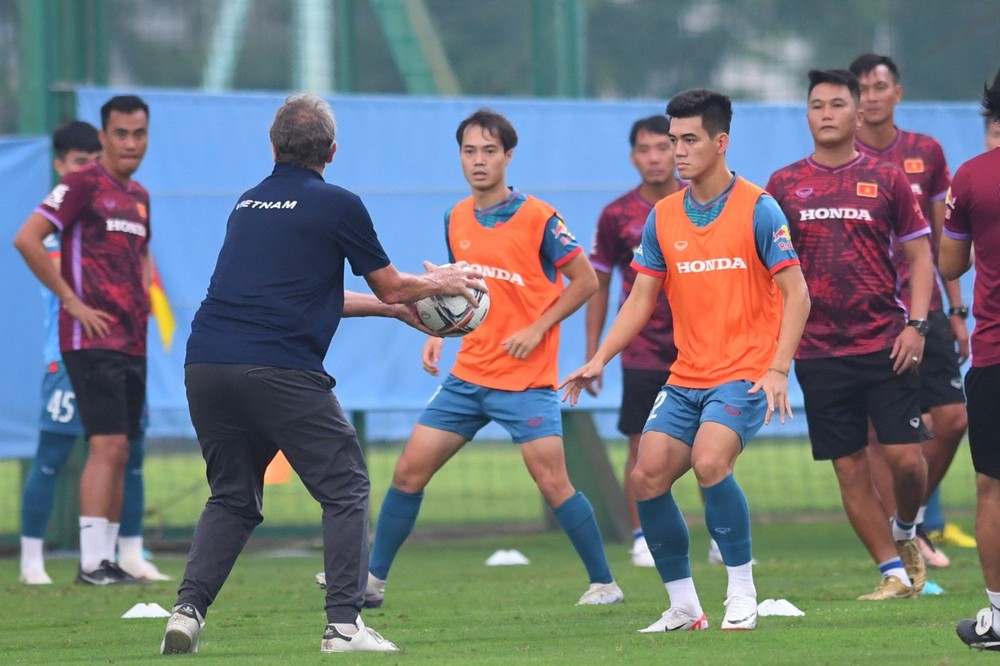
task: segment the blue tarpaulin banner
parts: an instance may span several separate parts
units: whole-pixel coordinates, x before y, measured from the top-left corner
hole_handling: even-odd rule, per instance
[[[329,96],[338,122],[338,151],[324,178],[358,193],[369,208],[381,241],[397,269],[420,273],[422,260],[445,262],[443,212],[469,193],[459,165],[455,130],[462,119],[481,106],[493,108],[509,117],[520,134],[507,182],[554,205],[583,246],[589,249],[601,208],[638,183],[629,159],[628,130],[635,119],[664,111],[664,101],[531,100],[504,98],[425,98],[378,96]],[[151,321],[149,367],[150,437],[193,437],[183,386],[183,358],[191,320],[207,288],[230,212],[242,193],[270,173],[273,163],[268,137],[270,122],[286,95],[277,93],[213,94],[184,91],[87,88],[78,91],[78,117],[99,125],[99,108],[112,94],[140,94],[151,107],[150,148],[136,178],[151,191],[152,249],[178,325],[171,352],[164,350]],[[51,179],[46,139],[0,139],[0,182],[5,183],[5,242],[0,245],[0,272],[3,278],[0,361],[0,457],[31,455],[37,435],[42,356],[41,308],[37,282],[8,241],[47,192]],[[338,379],[336,393],[346,410],[370,410],[369,435],[374,438],[405,438],[419,410],[440,383],[419,368],[424,336],[395,321],[356,318],[342,322],[325,363],[328,372]],[[731,169],[761,186],[775,170],[811,153],[812,144],[805,120],[805,105],[736,103],[728,159]],[[901,127],[931,134],[941,141],[952,169],[982,150],[983,125],[974,103],[960,104],[903,104],[896,111]],[[584,323],[582,310],[563,322],[560,373],[565,375],[584,361]],[[602,428],[613,434],[613,414],[620,400],[620,369],[613,363],[606,371],[604,389],[599,398],[584,397],[580,407],[606,412]],[[767,428],[767,434],[804,434],[805,420],[800,407],[792,428]],[[459,342],[446,341],[442,368],[449,367]],[[348,288],[366,292],[365,282],[347,273]],[[802,405],[801,392],[792,380],[793,404]],[[971,281],[965,282],[966,299],[971,298]]]

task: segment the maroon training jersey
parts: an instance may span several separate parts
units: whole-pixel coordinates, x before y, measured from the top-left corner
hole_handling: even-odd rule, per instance
[[[954,239],[971,240],[975,254],[975,276],[972,307],[976,325],[971,337],[972,367],[984,367],[1000,364],[1000,260],[1000,149],[994,149],[965,162],[957,171],[948,196],[943,233]]]
[[[928,224],[932,221],[932,202],[944,200],[951,180],[942,148],[936,140],[927,135],[897,129],[897,136],[893,143],[885,149],[878,149],[856,140],[858,150],[878,160],[892,163],[903,170],[910,184],[911,189]],[[894,240],[893,249],[893,260],[901,281],[901,297],[908,308],[910,301],[909,280],[909,265],[898,242]],[[940,289],[935,279],[929,310],[943,310],[943,303]]]
[[[137,182],[132,180],[127,187],[112,178],[98,162],[65,176],[36,211],[53,223],[61,232],[61,274],[76,294],[88,307],[104,311],[113,316],[109,336],[87,340],[79,323],[60,308],[60,348],[62,352],[84,349],[104,349],[145,357],[149,300],[143,281],[143,261],[150,237],[148,192]]]
[[[890,254],[891,235],[903,242],[927,235],[930,231],[902,171],[890,164],[859,155],[856,159],[835,169],[828,169],[807,158],[773,173],[766,189],[778,202],[789,221],[791,235],[810,293],[812,307],[796,357],[804,359],[859,355],[890,348],[905,325],[906,314],[899,296],[898,278]]]
[[[602,211],[598,224],[590,259],[595,270],[611,275],[617,267],[621,278],[621,290],[618,308],[626,300],[633,286],[637,272],[631,265],[635,248],[641,244],[643,228],[653,208],[653,204],[645,200],[636,188],[608,204]],[[621,364],[623,368],[630,369],[663,371],[665,376],[678,353],[674,344],[672,314],[665,294],[661,291],[648,323],[621,352]]]

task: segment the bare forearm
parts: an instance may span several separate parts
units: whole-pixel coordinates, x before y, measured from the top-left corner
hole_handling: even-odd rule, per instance
[[[370,316],[389,317],[394,317],[395,306],[383,302],[373,295],[360,293],[351,291],[345,291],[345,295],[343,317],[366,317]]]
[[[44,286],[54,293],[63,304],[77,298],[71,287],[62,277],[58,271],[44,246],[39,242],[27,242],[19,237],[15,241],[15,246],[23,257],[28,267]]]
[[[585,358],[591,358],[598,348],[607,315],[609,298],[609,289],[608,278],[602,279],[602,274],[598,272],[598,288],[587,304],[585,316],[586,347]]]
[[[792,289],[785,296],[784,308],[778,336],[777,347],[770,367],[779,370],[787,375],[803,332],[811,307],[811,301],[807,290],[803,281],[802,288]]]
[[[575,312],[586,303],[594,294],[597,286],[596,279],[588,278],[586,274],[572,279],[566,289],[561,293],[557,299],[539,318],[536,323],[542,333],[547,331]]]

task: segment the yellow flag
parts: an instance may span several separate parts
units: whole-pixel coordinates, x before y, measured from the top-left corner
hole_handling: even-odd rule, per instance
[[[176,321],[171,306],[164,289],[157,267],[154,262],[152,270],[153,274],[149,292],[151,304],[152,315],[156,320],[162,344],[166,352],[170,351],[174,334],[176,329]]]

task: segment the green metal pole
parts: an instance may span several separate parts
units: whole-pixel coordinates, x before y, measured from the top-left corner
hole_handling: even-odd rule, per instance
[[[349,93],[354,91],[354,58],[356,51],[356,44],[354,36],[354,0],[336,0],[334,11],[335,33],[335,59],[334,88],[339,92]]]

